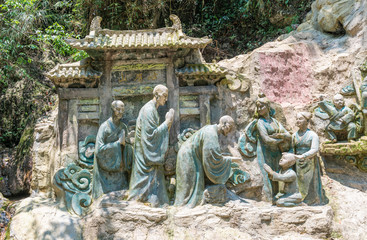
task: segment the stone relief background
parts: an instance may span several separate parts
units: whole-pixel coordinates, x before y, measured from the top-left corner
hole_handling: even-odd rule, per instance
[[[122,201],[124,192],[105,195],[90,214],[84,220],[66,214],[58,209],[52,200],[47,200],[35,195],[21,203],[11,225],[10,234],[13,238],[24,239],[36,239],[49,236],[52,230],[55,239],[93,239],[97,236],[101,239],[107,238],[120,239],[128,238],[165,239],[221,239],[225,238],[238,239],[318,239],[328,237],[350,239],[364,239],[367,233],[363,226],[367,224],[367,213],[363,208],[367,203],[367,174],[343,161],[328,162],[324,167],[323,184],[330,202],[326,207],[271,208],[262,202],[257,202],[259,189],[262,184],[256,160],[247,160],[239,163],[251,176],[251,181],[234,188],[240,195],[254,200],[248,200],[250,204],[231,202],[222,207],[208,205],[199,207],[192,210],[170,208],[166,209],[153,209],[132,203]],[[222,143],[224,150],[234,156],[241,156],[237,149],[237,141],[241,131],[250,121],[254,111],[256,96],[263,91],[273,103],[278,118],[288,130],[295,132],[295,112],[309,110],[316,106],[319,95],[330,98],[352,80],[352,76],[361,76],[358,69],[366,60],[366,16],[363,11],[366,7],[366,1],[326,1],[316,0],[304,23],[295,31],[261,47],[248,54],[219,62],[219,65],[242,74],[250,80],[250,91],[246,93],[232,92],[225,88],[219,87],[219,97],[223,99],[221,108],[223,114],[231,115],[237,123],[238,131]],[[46,120],[40,121],[36,128],[36,138],[33,148],[33,160],[32,187],[51,197],[50,180],[56,170],[62,167],[60,162],[53,161],[59,152],[54,148],[58,124],[55,120],[57,109]],[[324,140],[323,129],[325,124],[314,116],[310,127]],[[349,97],[346,104],[355,102],[355,97]]]

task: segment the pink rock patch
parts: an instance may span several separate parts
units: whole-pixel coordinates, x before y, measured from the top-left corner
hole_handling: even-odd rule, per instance
[[[311,69],[311,63],[309,53],[306,45],[302,44],[300,45],[293,45],[292,49],[288,49],[271,52],[258,52],[260,68],[260,77],[262,90],[270,100],[279,103],[306,104],[310,102],[312,98],[311,94],[311,90],[314,80]]]

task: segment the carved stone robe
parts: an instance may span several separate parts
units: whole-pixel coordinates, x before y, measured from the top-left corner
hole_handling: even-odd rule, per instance
[[[126,125],[120,121],[118,125],[113,124],[112,117],[101,124],[96,138],[94,166],[93,171],[93,181],[92,194],[94,199],[99,197],[105,193],[126,189],[128,188],[127,176],[127,172],[131,166],[131,164],[133,157],[133,150],[131,144],[126,142],[124,146],[120,144],[119,137],[124,129],[126,135],[128,134]]]
[[[329,115],[330,121],[325,130],[327,135],[330,140],[337,139],[337,134],[343,132],[347,133],[347,139],[355,139],[357,136],[356,125],[354,121],[355,117],[353,110],[346,106],[340,109],[338,109],[332,104],[325,100],[318,103],[319,107]],[[338,122],[342,120],[342,123]]]
[[[282,152],[289,150],[287,149],[283,149],[278,145],[274,145],[270,143],[275,140],[270,136],[275,133],[285,133],[290,135],[280,122],[273,118],[272,117],[270,122],[263,118],[260,118],[257,123],[257,130],[259,135],[257,145],[257,158],[262,175],[264,184],[263,189],[265,196],[269,201],[272,200],[273,195],[278,192],[278,187],[275,183],[270,180],[268,175],[264,168],[264,163],[268,164],[274,171],[278,172],[280,169],[279,165],[279,161],[282,156]]]
[[[264,118],[260,117],[259,119],[256,119],[249,123],[245,130],[245,134],[241,135],[239,139],[239,148],[241,153],[246,157],[251,158],[257,155],[257,159],[263,180],[263,191],[265,199],[272,202],[274,196],[278,191],[278,183],[270,180],[268,174],[264,168],[264,163],[268,164],[276,172],[280,170],[279,161],[282,157],[282,153],[289,150],[289,141],[287,140],[280,144],[274,144],[274,142],[278,140],[272,137],[272,134],[279,133],[285,133],[290,139],[291,135],[287,131],[276,119],[271,117],[269,122]]]
[[[217,125],[208,125],[199,130],[183,143],[178,153],[176,167],[176,177],[177,187],[176,192],[175,205],[179,206],[186,205],[189,207],[193,207],[201,203],[203,197],[203,193],[205,189],[205,183],[204,179],[205,175],[213,184],[225,184],[231,174],[231,159],[222,156],[218,138],[218,129]]]
[[[151,100],[141,108],[137,119],[136,128],[135,143],[134,147],[135,157],[133,164],[129,190],[129,200],[136,200],[144,202],[149,202],[155,207],[163,205],[169,201],[167,191],[163,165],[165,155],[168,149],[169,135],[168,127],[166,123],[159,125],[159,117],[158,112],[153,101]]]
[[[319,138],[316,133],[308,129],[301,137],[297,132],[292,135],[292,152],[298,155],[302,155],[306,159],[303,161],[297,160],[296,166],[296,170],[298,177],[298,183],[300,192],[303,198],[303,201],[309,205],[314,205],[321,204],[327,202],[322,186],[321,179],[321,171],[319,161],[317,154],[319,150]]]

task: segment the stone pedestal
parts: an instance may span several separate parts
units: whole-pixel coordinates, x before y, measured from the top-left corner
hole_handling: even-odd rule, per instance
[[[23,201],[18,208],[16,214],[13,218],[10,229],[11,236],[15,239],[65,239],[148,239],[240,239],[322,239],[330,236],[333,216],[333,212],[330,206],[318,206],[314,207],[304,206],[289,208],[283,208],[272,206],[270,204],[255,202],[242,203],[238,201],[231,201],[222,206],[206,205],[193,208],[177,208],[172,206],[165,208],[152,208],[141,203],[124,201],[126,193],[122,192],[113,192],[102,197],[99,201],[95,202],[90,213],[83,218],[78,218],[58,209],[52,201],[39,198],[30,198]]]

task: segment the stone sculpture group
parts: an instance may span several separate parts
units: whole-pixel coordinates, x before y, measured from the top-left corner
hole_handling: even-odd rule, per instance
[[[54,176],[54,182],[56,193],[63,198],[68,209],[79,215],[84,213],[93,201],[110,192],[123,190],[127,192],[126,199],[147,203],[154,207],[162,207],[170,205],[193,207],[206,203],[221,203],[233,198],[234,193],[227,189],[226,183],[241,184],[250,179],[249,174],[242,170],[236,162],[244,159],[225,155],[221,151],[220,140],[235,131],[236,125],[231,116],[221,116],[218,124],[207,125],[198,130],[187,129],[179,137],[176,165],[176,182],[172,194],[168,194],[164,167],[169,149],[169,133],[174,120],[174,109],[169,109],[165,116],[165,120],[160,124],[158,108],[166,104],[168,97],[168,88],[163,85],[157,85],[153,91],[153,98],[141,108],[136,123],[135,132],[131,132],[122,121],[124,115],[125,105],[121,100],[116,100],[111,103],[112,116],[101,124],[94,143],[90,135],[80,146],[80,155],[86,161],[91,161],[94,155],[93,175],[89,174],[81,169],[69,166],[73,171],[64,170]],[[262,93],[257,100],[254,120],[250,122],[239,139],[238,147],[244,158],[252,158],[256,156],[263,181],[263,199],[280,207],[289,207],[303,204],[318,205],[328,203],[321,185],[321,170],[318,155],[319,149],[319,138],[316,133],[307,128],[312,114],[308,112],[297,113],[297,122],[298,131],[291,135],[274,116],[275,111],[271,108],[269,100]],[[334,107],[324,101],[319,103],[320,108],[331,114],[336,114],[338,118],[333,115],[326,130],[332,141],[335,142],[332,125],[341,124],[340,130],[349,129],[348,140],[354,139],[353,126],[345,118],[350,111],[344,105],[344,99],[338,103],[340,96],[334,98]],[[76,190],[70,194],[59,194],[69,189],[62,181],[67,175],[72,181],[74,172],[83,173],[91,187],[84,186],[80,191]],[[244,200],[237,195],[236,199]],[[208,201],[209,198],[218,200]]]
[[[161,207],[169,204],[169,199],[163,167],[169,144],[169,131],[173,121],[174,110],[170,109],[166,114],[165,120],[161,125],[157,109],[166,103],[168,96],[168,89],[162,85],[157,85],[153,91],[153,99],[142,107],[136,122],[135,142],[133,147],[126,139],[128,132],[126,125],[121,121],[124,111],[124,102],[117,100],[112,102],[112,109],[113,115],[100,126],[96,140],[92,195],[95,200],[104,194],[114,191],[129,189],[128,200],[134,200],[147,203],[154,207]],[[226,135],[235,129],[235,122],[230,116],[225,116],[220,119],[219,125],[207,125],[196,132],[183,143],[178,152],[177,163],[177,185],[175,205],[187,205],[193,207],[202,202],[205,188],[204,178],[206,177],[214,184],[224,185],[233,173],[231,166],[233,157],[226,157],[222,156],[219,143],[218,134]],[[127,180],[131,169],[130,184]],[[246,180],[243,176],[239,182]]]
[[[166,103],[168,96],[168,89],[162,85],[157,85],[153,91],[153,99],[142,107],[136,122],[135,141],[134,146],[125,140],[128,133],[126,125],[121,122],[124,110],[124,105],[122,101],[118,100],[112,103],[113,116],[103,123],[100,127],[97,135],[96,142],[92,196],[95,200],[102,195],[114,191],[128,189],[128,200],[134,200],[147,203],[154,207],[161,207],[170,204],[164,172],[165,157],[167,153],[169,144],[169,131],[173,121],[174,110],[170,109],[166,114],[164,123],[160,124],[158,108]],[[321,184],[319,160],[316,156],[319,150],[319,139],[316,133],[307,128],[311,114],[306,112],[298,113],[297,118],[297,125],[299,130],[291,136],[281,123],[273,117],[274,111],[270,106],[270,102],[265,96],[261,95],[256,102],[255,120],[249,124],[239,142],[243,155],[250,157],[256,155],[262,175],[264,184],[263,189],[265,200],[271,201],[278,206],[296,206],[303,202],[309,204],[321,204],[326,202]],[[204,126],[186,139],[181,145],[178,151],[176,166],[176,189],[174,201],[174,205],[193,207],[203,203],[206,186],[205,179],[209,180],[210,185],[217,185],[223,187],[233,174],[232,160],[237,158],[222,155],[219,136],[226,136],[235,130],[235,121],[229,116],[222,116],[218,124]],[[236,175],[242,175],[241,184],[249,178],[243,171]],[[130,184],[127,180],[130,175]],[[294,164],[296,169],[291,169]]]
[[[308,124],[312,114],[305,112],[297,113],[297,126],[299,130],[291,136],[289,132],[283,127],[281,123],[274,118],[275,110],[270,107],[270,102],[264,95],[260,95],[256,103],[255,119],[246,127],[245,132],[239,139],[239,148],[244,157],[250,157],[257,156],[257,160],[263,177],[263,189],[265,200],[270,201],[279,206],[292,206],[299,205],[302,201],[310,205],[327,203],[327,201],[322,188],[320,175],[321,171],[318,157],[316,155],[319,151],[319,139],[316,133],[308,129]],[[291,167],[295,164],[295,172]]]

